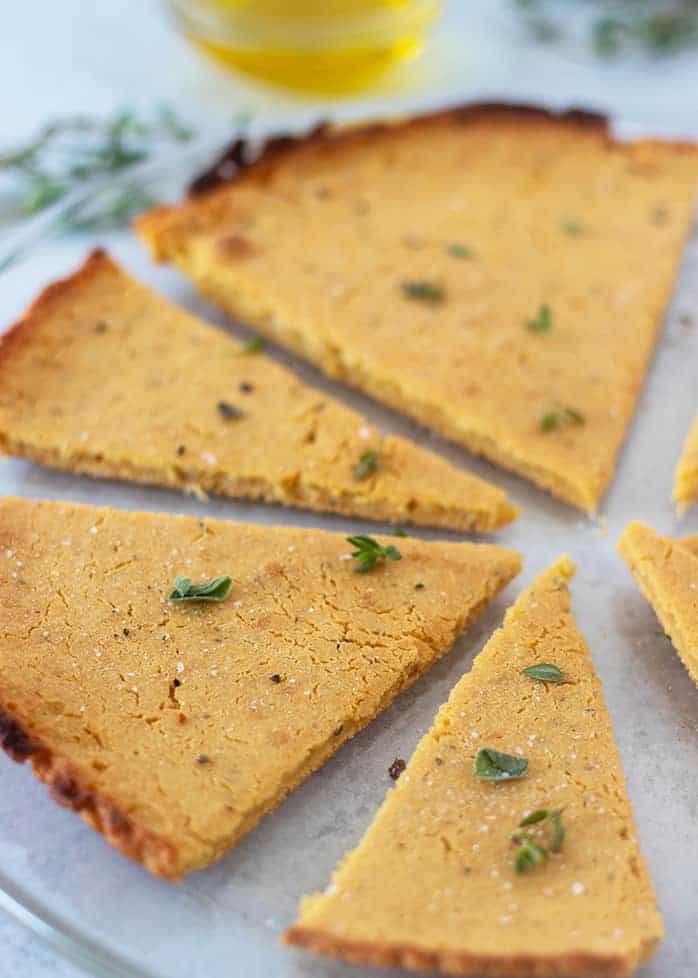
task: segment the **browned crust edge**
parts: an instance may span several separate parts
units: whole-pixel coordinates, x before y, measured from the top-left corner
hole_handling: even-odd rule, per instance
[[[446,122],[468,122],[487,117],[510,117],[522,122],[549,121],[579,127],[589,127],[607,135],[609,130],[608,119],[604,116],[579,108],[557,112],[526,103],[483,102],[465,104],[429,113],[346,126],[337,126],[322,121],[306,133],[296,134],[281,132],[270,137],[255,151],[252,141],[241,137],[236,138],[205,171],[192,180],[188,188],[188,197],[198,197],[228,183],[239,179],[243,172],[267,167],[297,149],[314,145],[345,143],[391,131],[398,127],[403,129],[431,123]]]
[[[438,971],[445,974],[499,976],[503,978],[579,978],[592,975],[596,978],[627,978],[639,963],[620,954],[596,954],[580,950],[563,955],[497,955],[471,954],[465,951],[428,950],[414,945],[381,943],[348,939],[297,924],[287,929],[282,936],[282,942],[316,953],[343,959],[351,963],[386,967],[400,967],[414,971]],[[658,941],[654,940],[644,946],[639,957],[643,961],[651,955]]]
[[[156,260],[168,259],[168,251],[159,239],[161,234],[172,227],[170,223],[178,215],[199,213],[198,206],[203,201],[210,202],[231,183],[247,179],[263,179],[271,175],[278,164],[293,153],[315,147],[345,146],[391,131],[452,122],[466,123],[484,119],[509,119],[523,125],[549,123],[595,132],[607,143],[622,146],[624,142],[613,138],[608,117],[576,106],[565,110],[554,110],[527,103],[512,103],[494,101],[466,103],[431,112],[389,118],[361,124],[336,125],[323,122],[307,132],[298,134],[280,133],[270,137],[260,145],[243,137],[236,138],[214,161],[207,169],[192,181],[188,189],[188,200],[178,204],[155,207],[137,218],[135,224],[137,231],[153,250]],[[662,140],[649,138],[630,142],[630,146],[670,145],[678,151],[698,152],[698,143],[686,140]]]
[[[122,274],[119,268],[103,248],[95,248],[90,252],[79,266],[69,274],[50,283],[44,287],[15,322],[10,325],[0,336],[0,362],[10,356],[14,349],[31,339],[30,334],[43,320],[55,305],[62,302],[76,289],[82,288],[84,284],[103,272]]]
[[[10,713],[0,708],[0,745],[13,761],[20,763],[30,760],[34,773],[38,779],[45,783],[53,800],[79,814],[87,825],[104,835],[109,844],[133,860],[142,863],[151,873],[164,879],[175,880],[181,875],[177,850],[170,842],[136,823],[122,812],[117,804],[88,786],[84,775],[66,759],[59,756],[32,734]]]

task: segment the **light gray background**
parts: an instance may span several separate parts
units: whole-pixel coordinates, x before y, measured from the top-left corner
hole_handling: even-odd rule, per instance
[[[218,867],[173,892],[112,853],[72,816],[49,804],[27,771],[0,760],[0,867],[79,928],[110,934],[129,957],[165,974],[178,974],[189,949],[222,939],[228,925],[238,953],[200,976],[242,975],[305,978],[357,976],[362,973],[276,949],[274,942],[279,929],[291,919],[298,893],[323,885],[338,857],[359,838],[388,786],[384,768],[397,753],[406,757],[518,588],[560,551],[567,550],[580,566],[574,592],[576,614],[590,642],[609,700],[646,851],[667,921],[668,939],[642,978],[694,978],[698,963],[695,911],[698,876],[698,769],[698,695],[613,551],[617,537],[629,516],[644,517],[666,532],[678,532],[669,501],[672,470],[695,404],[698,327],[686,329],[677,321],[680,313],[698,309],[698,249],[694,243],[617,479],[604,507],[605,521],[595,525],[523,484],[424,434],[392,413],[322,381],[311,368],[299,367],[303,376],[334,391],[387,427],[430,443],[453,460],[501,483],[526,510],[521,520],[498,539],[525,552],[528,560],[522,577],[444,661],[290,799]],[[664,132],[697,136],[698,57],[690,55],[660,67],[631,62],[595,71],[575,47],[556,53],[521,47],[511,21],[492,0],[452,3],[428,56],[404,79],[374,98],[336,104],[302,101],[227,78],[200,60],[169,30],[158,4],[139,0],[30,0],[4,5],[0,46],[0,141],[10,146],[52,115],[83,110],[103,113],[126,103],[148,109],[162,96],[174,101],[214,140],[240,108],[253,108],[260,131],[279,123],[300,125],[317,116],[354,116],[484,96],[541,100],[553,105],[584,104],[612,112],[621,132]],[[0,466],[0,491],[186,512],[202,511],[202,504],[171,494],[74,479],[8,461]],[[91,242],[78,240],[41,246],[30,260],[0,277],[0,324],[14,318],[41,284],[73,267]],[[4,914],[0,916],[0,976],[77,978],[77,969]],[[107,242],[130,269],[179,301],[220,322],[171,271],[153,268],[129,235],[115,235]],[[323,519],[261,507],[215,502],[207,510],[219,516],[325,526]],[[698,532],[696,514],[682,524],[682,532]],[[65,867],[78,866],[73,875],[75,896]],[[355,528],[351,521],[337,521],[338,528]],[[41,892],[51,878],[55,892]]]

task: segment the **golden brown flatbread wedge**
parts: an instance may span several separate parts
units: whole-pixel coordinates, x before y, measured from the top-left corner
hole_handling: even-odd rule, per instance
[[[356,850],[339,865],[326,892],[304,899],[299,920],[285,935],[286,942],[352,961],[468,975],[527,976],[627,976],[652,953],[663,932],[652,885],[639,849],[619,756],[599,681],[572,614],[567,582],[575,571],[569,560],[561,557],[522,594],[441,710]],[[532,666],[549,679],[545,682],[523,673]],[[552,666],[562,675],[551,680]]]
[[[212,863],[256,825],[257,821],[438,659],[520,567],[518,554],[495,546],[379,538],[381,545],[399,544],[400,559],[385,560],[359,574],[344,537],[326,532],[123,511],[70,504],[5,498],[0,500],[0,743],[16,761],[30,759],[37,776],[49,785],[53,798],[78,812],[113,845],[160,876],[173,879]],[[228,596],[220,602],[170,601],[178,575],[198,585],[221,576],[233,579]]]
[[[400,437],[382,435],[360,415],[300,380],[264,355],[246,355],[244,346],[157,295],[121,271],[103,252],[95,252],[74,275],[47,288],[22,319],[0,342],[0,450],[70,471],[240,498],[254,499],[372,519],[487,532],[508,523],[517,513],[502,491]]]
[[[223,308],[317,364],[326,371],[585,510],[595,510],[610,479],[641,386],[691,222],[698,185],[698,148],[658,141],[616,142],[601,118],[577,112],[556,116],[541,110],[496,106],[472,106],[400,122],[347,130],[322,130],[305,139],[275,141],[256,163],[246,167],[246,146],[239,141],[182,206],[158,209],[140,219],[139,232],[157,258],[175,264]]]
[[[675,472],[673,492],[673,497],[680,515],[684,513],[687,508],[698,499],[698,416],[696,416],[686,438],[681,456]]]
[[[694,682],[698,686],[698,535],[678,541],[658,534],[651,528],[639,522],[632,522],[626,528],[618,544],[618,548],[641,591],[652,607],[665,632],[669,637]]]

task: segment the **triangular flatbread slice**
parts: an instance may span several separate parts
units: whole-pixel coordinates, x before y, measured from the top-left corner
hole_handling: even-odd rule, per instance
[[[640,522],[632,522],[626,528],[619,542],[618,548],[641,591],[652,607],[666,633],[669,637],[694,682],[698,686],[698,537],[676,540],[661,535]]]
[[[673,497],[680,515],[684,513],[687,508],[698,499],[698,416],[696,416],[686,438],[681,456],[675,472],[673,492]]]
[[[77,811],[112,844],[162,877],[176,878],[218,859],[288,793],[430,666],[520,568],[518,554],[498,547],[465,543],[427,543],[411,539],[379,538],[382,545],[399,545],[400,556],[358,574],[344,537],[318,530],[282,528],[7,498],[0,500],[0,741],[15,760],[31,759],[36,774],[50,786],[53,797]],[[231,594],[219,603],[169,601],[176,575],[198,584],[222,575],[232,577]]]
[[[400,437],[382,436],[365,419],[329,396],[300,382],[294,375],[265,356],[245,354],[243,345],[185,312],[126,275],[103,252],[95,252],[76,274],[47,288],[0,345],[0,448],[8,453],[72,471],[235,497],[256,499],[374,519],[480,531],[496,529],[517,515],[503,492]]]
[[[543,572],[507,613],[503,628],[496,632],[476,659],[471,672],[460,680],[357,848],[340,864],[327,891],[304,900],[299,922],[286,933],[287,942],[354,961],[471,975],[624,976],[651,953],[663,931],[651,884],[639,850],[621,766],[600,684],[571,612],[567,582],[575,570],[565,557]],[[524,777],[500,783],[476,779],[473,762],[479,751],[489,749],[529,760]],[[510,837],[519,830],[549,855],[520,874],[513,867],[519,844]],[[523,674],[522,669],[543,664],[558,666],[566,683],[544,683]],[[523,818],[543,809],[553,813],[566,834],[553,853],[554,818],[520,829]]]
[[[249,147],[240,142],[184,205],[153,211],[139,221],[140,232],[156,257],[174,263],[221,306],[338,377],[584,510],[594,511],[610,479],[637,398],[692,221],[698,181],[698,146],[658,141],[615,142],[602,118],[576,112],[557,115],[518,106],[475,105],[391,124],[353,129],[326,129],[305,139],[276,141],[249,167]]]

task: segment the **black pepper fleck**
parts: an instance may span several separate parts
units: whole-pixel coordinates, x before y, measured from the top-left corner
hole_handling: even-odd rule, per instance
[[[425,588],[425,584],[421,582],[419,582],[415,585],[415,589],[423,589]]]
[[[197,764],[204,765],[210,763],[210,758],[204,754],[200,754],[197,758]]]
[[[126,637],[128,637],[130,633],[130,631],[128,628],[124,627],[123,630],[123,635]]]
[[[272,674],[270,678],[273,683],[277,684],[281,683],[281,676],[278,674]]]
[[[174,678],[173,682],[173,686],[176,688],[181,686],[182,685],[180,680],[178,678]]]
[[[186,446],[182,444],[181,444],[177,446],[176,451],[177,456],[181,456],[180,457],[184,455],[186,451]]]
[[[254,385],[248,382],[244,381],[239,384],[239,388],[240,392],[247,394],[254,392]]]
[[[395,758],[394,760],[387,770],[392,780],[397,781],[400,776],[406,767],[406,762],[400,758]]]
[[[218,412],[224,420],[236,420],[241,418],[245,414],[242,410],[231,403],[223,400],[218,402],[217,407]]]

